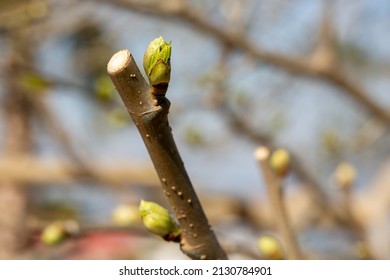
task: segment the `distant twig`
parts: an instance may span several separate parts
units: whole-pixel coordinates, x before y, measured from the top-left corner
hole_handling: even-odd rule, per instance
[[[323,211],[327,213],[331,210],[331,205],[329,205],[329,201],[320,184],[306,169],[301,162],[299,158],[290,151],[291,159],[291,167],[292,171],[296,174],[299,179],[306,183],[305,188],[311,193],[319,208]],[[258,144],[269,146],[275,149],[275,145],[269,135],[253,130],[244,120],[229,108],[225,106],[224,110],[230,121],[231,125],[235,130],[239,131],[249,139],[254,142]]]
[[[141,184],[147,186],[155,187],[159,184],[158,179],[151,167],[139,165],[133,165],[129,163],[121,162],[111,162],[107,164],[94,163],[91,167],[94,171],[94,175],[88,172],[71,162],[67,162],[56,159],[53,160],[49,159],[44,160],[31,157],[14,157],[12,158],[0,158],[0,182],[14,182],[22,186],[33,184],[43,185],[48,184],[71,184],[78,181],[101,181],[105,182],[107,186],[113,186],[124,185],[128,183],[132,183]]]
[[[262,172],[273,213],[278,230],[285,243],[286,247],[286,255],[288,259],[303,259],[303,256],[296,240],[288,219],[283,200],[282,193],[283,192],[282,185],[282,179],[274,173],[269,164],[270,151],[265,146],[261,146],[255,150],[255,157],[258,162]]]
[[[30,97],[29,100],[31,104],[32,108],[40,119],[46,124],[49,130],[61,145],[69,157],[73,160],[75,164],[79,165],[80,169],[84,169],[86,173],[92,173],[94,172],[89,165],[86,160],[79,155],[73,146],[72,141],[67,132],[62,126],[60,122],[56,118],[51,110],[41,98],[37,97]]]
[[[171,19],[180,19],[190,24],[194,27],[225,45],[233,49],[239,50],[254,58],[273,65],[292,73],[311,77],[315,77],[328,82],[342,89],[344,93],[354,100],[369,112],[377,116],[381,119],[386,126],[390,127],[390,111],[383,108],[372,99],[368,93],[364,91],[357,81],[351,80],[345,73],[340,70],[336,71],[332,68],[327,68],[319,67],[308,59],[304,57],[295,57],[283,54],[267,51],[258,46],[242,33],[235,32],[217,26],[209,20],[207,16],[197,9],[189,5],[187,2],[178,0],[173,2],[169,5],[164,5],[156,1],[145,2],[141,1],[132,1],[116,0],[108,2],[101,0],[94,0],[94,1],[118,6],[139,12],[156,16],[161,16]]]
[[[240,115],[232,109],[224,95],[229,89],[227,88],[226,81],[228,78],[228,63],[227,63],[231,50],[226,47],[222,49],[221,54],[220,62],[218,67],[219,79],[215,81],[215,94],[212,96],[214,101],[232,129],[258,145],[264,145],[275,149],[275,145],[274,141],[270,135],[259,131],[252,128],[248,122]],[[319,210],[326,215],[328,215],[336,221],[340,223],[345,223],[343,217],[340,217],[337,212],[333,210],[332,206],[326,194],[323,190],[324,189],[320,182],[313,177],[303,163],[299,156],[290,151],[291,163],[291,169],[300,180],[305,183],[303,185],[312,196]]]
[[[358,256],[364,259],[374,259],[374,256],[372,250],[369,245],[367,232],[365,228],[356,218],[352,210],[352,192],[350,187],[340,189],[343,202],[344,210],[346,217],[349,221],[350,227],[354,232],[356,234],[359,241],[356,247],[363,246],[362,251]],[[359,250],[355,250],[359,252]],[[360,248],[355,248],[358,249]]]
[[[6,38],[10,44],[8,50],[9,50],[8,59],[5,72],[6,73],[3,85],[3,96],[1,106],[2,120],[4,123],[4,129],[2,133],[3,143],[2,151],[5,156],[12,157],[25,156],[31,153],[33,144],[31,118],[31,111],[25,97],[30,94],[18,82],[21,76],[21,72],[18,66],[18,61],[32,61],[32,55],[29,37],[16,32],[7,34]],[[26,228],[26,222],[28,199],[26,191],[13,182],[7,181],[0,183],[0,204],[1,208],[0,215],[0,259],[11,259],[16,258],[27,241],[28,232]]]
[[[367,241],[367,234],[366,230],[364,226],[356,217],[353,212],[353,199],[352,194],[353,188],[355,184],[357,175],[357,171],[353,165],[347,162],[342,162],[338,164],[338,165],[332,177],[340,193],[346,218],[350,221],[351,229],[357,236],[359,240],[357,247],[360,247],[360,250],[357,250],[359,257],[367,259],[372,259],[373,255]]]

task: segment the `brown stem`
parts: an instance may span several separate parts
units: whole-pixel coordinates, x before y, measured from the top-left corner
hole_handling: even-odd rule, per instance
[[[346,218],[350,221],[351,228],[356,234],[359,240],[364,247],[365,253],[363,256],[358,256],[363,258],[364,259],[375,259],[371,249],[367,240],[367,233],[365,228],[363,224],[358,221],[355,216],[352,209],[352,191],[351,187],[353,186],[349,186],[340,189],[343,203],[343,207],[345,214]]]
[[[26,95],[29,94],[20,84],[21,72],[17,62],[21,60],[31,61],[31,48],[28,47],[30,42],[24,33],[11,33],[8,37],[11,44],[9,57],[9,63],[7,64],[6,75],[4,80],[5,86],[4,99],[2,104],[3,110],[3,120],[5,124],[4,141],[4,155],[10,158],[30,154],[32,147],[31,120],[31,111],[26,101]],[[26,244],[28,232],[25,225],[27,210],[28,197],[25,189],[19,187],[19,185],[11,181],[3,181],[0,185],[0,259],[9,259],[16,258]]]
[[[317,208],[323,215],[332,219],[338,224],[349,224],[347,219],[334,210],[333,206],[329,198],[323,190],[324,188],[318,180],[311,174],[302,161],[299,156],[290,151],[291,161],[291,169],[299,179],[304,182],[303,186],[310,194],[315,202]],[[268,146],[272,149],[275,145],[273,139],[268,135],[255,130],[249,126],[245,119],[240,116],[236,113],[225,103],[221,108],[230,123],[230,125],[233,129],[246,137],[255,143]]]
[[[217,240],[209,224],[193,187],[187,174],[173,138],[168,121],[168,114],[170,103],[165,97],[159,98],[158,106],[151,93],[151,88],[143,77],[128,50],[122,50],[113,55],[107,66],[108,72],[128,111],[139,131],[155,167],[165,194],[180,224],[182,232],[181,241],[181,250],[192,259],[226,259],[227,257]]]
[[[268,148],[262,146],[255,150],[255,157],[258,162],[263,174],[264,179],[268,194],[270,199],[272,210],[275,216],[275,221],[279,232],[285,243],[286,249],[286,255],[288,259],[305,259],[299,247],[289,222],[283,201],[282,192],[282,182],[281,178],[274,173],[269,164],[269,160],[270,152]]]
[[[104,177],[100,176],[93,168],[89,162],[74,148],[72,141],[67,132],[62,126],[56,119],[52,111],[42,99],[38,97],[29,97],[27,99],[34,111],[41,120],[45,122],[46,126],[61,145],[68,156],[72,159],[74,163],[82,173],[89,177],[93,177],[96,181],[100,181],[105,184],[112,184],[114,181],[103,181]],[[94,161],[90,159],[90,163]]]

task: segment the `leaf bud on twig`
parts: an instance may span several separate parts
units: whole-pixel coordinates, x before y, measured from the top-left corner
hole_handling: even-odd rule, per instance
[[[357,175],[356,170],[352,164],[345,162],[343,162],[338,165],[334,174],[334,178],[336,183],[338,187],[343,188],[350,188],[355,182]]]
[[[63,222],[53,222],[45,227],[42,232],[41,235],[41,241],[46,245],[53,246],[51,245],[56,245],[60,243],[67,237],[67,233]]]
[[[168,84],[170,80],[171,66],[170,62],[171,52],[171,43],[167,43],[162,37],[160,37],[153,40],[149,45],[146,51],[144,56],[143,63],[144,69],[151,85],[156,86],[160,84]]]
[[[148,230],[153,233],[163,238],[168,241],[177,241],[177,239],[180,235],[180,229],[175,221],[169,213],[168,210],[156,203],[142,200],[141,201],[139,208],[140,213],[143,223]]]
[[[271,154],[270,161],[270,165],[273,170],[278,176],[283,177],[287,174],[290,168],[290,156],[288,152],[284,149],[277,149]]]
[[[259,237],[257,241],[257,244],[259,249],[264,256],[265,258],[273,260],[282,259],[284,259],[284,255],[282,247],[280,243],[274,236],[268,235],[264,235],[260,237]]]

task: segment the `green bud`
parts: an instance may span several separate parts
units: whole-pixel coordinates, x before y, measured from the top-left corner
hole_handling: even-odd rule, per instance
[[[178,226],[174,220],[169,213],[169,211],[156,203],[142,200],[139,207],[141,218],[146,228],[151,232],[159,236],[164,238],[165,240],[172,241],[176,239],[180,234],[180,230]]]
[[[67,235],[66,230],[63,223],[61,222],[53,222],[45,227],[41,234],[41,240],[44,244],[49,245],[56,245],[58,244],[65,239],[66,235]]]
[[[143,64],[145,72],[146,73],[150,83],[153,86],[160,84],[168,84],[170,80],[171,64],[170,66],[171,48],[171,43],[165,42],[163,38],[159,37],[152,41],[149,45],[144,55]]]
[[[370,251],[366,243],[361,241],[358,241],[355,245],[355,251],[356,255],[359,259],[363,259],[366,260],[370,259]]]
[[[105,75],[99,75],[94,82],[95,93],[98,99],[104,102],[106,102],[113,101],[116,95],[115,94],[115,88],[109,76]]]
[[[286,150],[282,149],[277,149],[271,154],[270,161],[270,165],[276,174],[282,177],[286,175],[288,172],[290,168],[290,156],[288,152]]]
[[[257,244],[259,249],[264,256],[265,258],[275,260],[280,259],[284,259],[284,255],[282,247],[280,243],[274,236],[268,235],[264,235],[260,237],[259,237],[257,241]]]

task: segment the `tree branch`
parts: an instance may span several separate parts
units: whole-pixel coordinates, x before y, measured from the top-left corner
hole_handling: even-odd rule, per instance
[[[81,172],[89,177],[93,177],[98,180],[102,180],[105,178],[96,173],[96,172],[90,165],[90,164],[84,157],[79,154],[73,146],[72,140],[69,136],[67,132],[56,119],[52,111],[47,105],[40,97],[34,96],[29,96],[27,99],[31,106],[31,107],[40,119],[45,123],[48,129],[56,139],[63,148],[66,154],[70,157]],[[113,183],[114,181],[112,180],[108,182],[104,181],[102,183]],[[91,163],[94,160],[90,160]]]
[[[284,241],[286,246],[286,255],[288,259],[302,259],[304,258],[299,247],[289,222],[283,201],[282,192],[283,192],[282,183],[282,179],[274,173],[269,164],[269,160],[270,152],[264,145],[255,150],[255,157],[258,162],[262,172],[270,201],[271,207],[274,214],[275,220],[278,230]]]
[[[223,93],[227,91],[226,81],[228,78],[228,67],[227,62],[228,58],[232,51],[226,47],[222,49],[220,62],[218,67],[219,79],[215,81],[215,89],[214,100],[221,112],[228,122],[229,126],[236,132],[244,136],[249,140],[260,145],[264,145],[272,148],[276,148],[273,140],[268,134],[262,133],[253,129],[244,118],[234,111],[228,103]],[[303,186],[310,194],[313,198],[319,210],[326,215],[328,215],[339,223],[345,223],[345,219],[339,215],[336,211],[334,211],[330,202],[320,183],[309,172],[304,165],[300,157],[290,151],[291,159],[291,168],[299,179],[305,183]]]
[[[77,181],[85,180],[88,181],[100,181],[106,183],[107,186],[115,186],[123,185],[129,182],[140,184],[147,186],[154,187],[158,186],[158,179],[151,168],[144,166],[137,165],[137,166],[128,163],[120,162],[112,162],[109,166],[97,163],[90,167],[94,172],[89,172],[75,164],[56,160],[42,160],[31,157],[14,157],[10,158],[0,158],[0,182],[13,182],[22,186],[26,185],[37,184],[41,185],[46,184],[71,184]]]
[[[197,196],[193,188],[175,144],[168,121],[168,113],[170,105],[169,100],[164,97],[159,98],[157,106],[151,92],[151,88],[144,79],[131,55],[128,50],[122,50],[113,55],[107,66],[108,72],[128,111],[139,131],[159,176],[164,192],[181,227],[182,232],[180,245],[183,252],[192,259],[227,259],[226,254],[222,249],[209,225]]]

